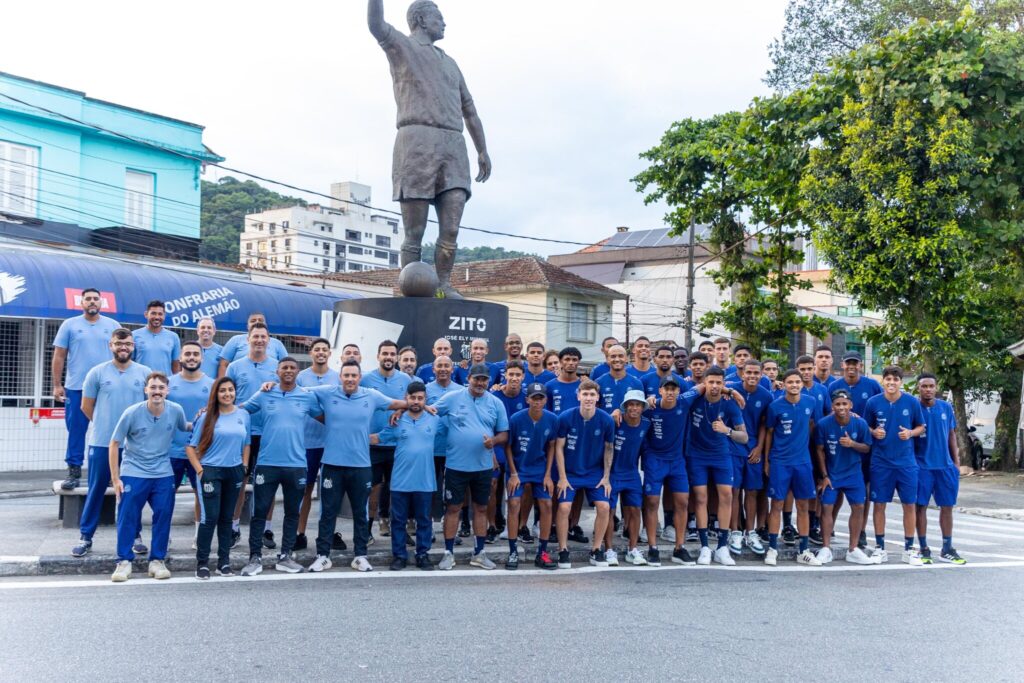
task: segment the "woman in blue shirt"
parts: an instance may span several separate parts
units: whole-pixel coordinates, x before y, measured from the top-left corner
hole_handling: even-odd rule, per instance
[[[197,539],[197,579],[208,579],[210,575],[208,563],[214,529],[218,531],[218,574],[231,577],[230,552],[232,541],[232,519],[235,505],[241,490],[243,478],[249,462],[251,430],[249,413],[235,405],[236,387],[232,379],[225,376],[216,380],[211,388],[205,411],[195,424],[186,452],[201,484],[200,509],[200,526]]]

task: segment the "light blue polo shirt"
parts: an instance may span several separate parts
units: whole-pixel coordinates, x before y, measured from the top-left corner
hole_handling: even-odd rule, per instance
[[[180,356],[181,344],[180,339],[176,333],[166,328],[161,328],[160,333],[154,334],[144,327],[133,331],[132,335],[134,342],[133,360],[149,367],[154,371],[162,372],[168,375],[172,373],[172,361],[178,360]]]
[[[318,387],[310,390],[317,399],[324,414],[326,431],[325,450],[321,463],[334,466],[355,467],[370,467],[369,444],[370,425],[374,413],[379,410],[386,410],[393,400],[374,389],[360,387],[352,394],[346,394],[341,385]]]
[[[109,343],[114,330],[119,329],[121,324],[111,318],[100,315],[95,322],[89,322],[83,315],[63,320],[54,339],[53,346],[67,349],[67,374],[64,386],[69,390],[81,390],[87,373],[95,366],[111,360],[112,356]]]
[[[258,414],[262,416],[264,430],[260,444],[258,466],[295,467],[306,468],[305,445],[305,418],[319,416],[323,412],[316,398],[310,391],[297,386],[294,390],[286,392],[277,387],[268,391],[259,391],[241,406],[252,415]]]
[[[395,457],[390,486],[392,491],[403,492],[432,492],[436,490],[436,480],[434,466],[434,441],[440,425],[440,418],[423,411],[418,419],[413,419],[409,412],[404,413],[395,426],[387,429],[389,439],[396,444]]]
[[[388,378],[384,376],[378,368],[363,375],[360,382],[361,386],[374,389],[392,399],[404,400],[406,395],[408,386],[412,382],[412,378],[396,369]],[[382,433],[389,425],[389,420],[393,412],[389,410],[381,410],[373,416],[370,428],[370,433]],[[386,436],[381,436],[381,445],[395,445],[388,441]]]
[[[248,334],[240,334],[232,336],[222,348],[218,360],[226,360],[230,363],[248,357],[249,351]],[[285,347],[282,342],[271,336],[266,351],[268,357],[279,361],[289,355]]]
[[[168,399],[180,405],[184,412],[187,421],[194,422],[200,410],[206,407],[214,380],[203,374],[198,380],[187,381],[180,373],[169,378],[169,388]],[[171,458],[182,459],[187,457],[185,450],[191,432],[181,431],[175,434],[172,444],[171,453]]]
[[[212,343],[210,347],[201,349],[203,356],[200,370],[209,377],[214,378],[218,377],[220,355],[223,348],[220,344]]]
[[[297,375],[296,382],[299,386],[309,389],[320,386],[340,386],[340,375],[338,371],[329,368],[324,375],[317,375],[312,368],[307,368]],[[323,448],[325,443],[326,426],[314,418],[308,418],[306,422],[305,437],[305,449]]]
[[[122,371],[115,366],[113,361],[108,361],[90,369],[83,383],[83,397],[95,399],[93,417],[90,427],[88,443],[90,447],[107,448],[118,421],[128,407],[145,399],[145,389],[146,377],[152,372],[149,368],[133,361]]]
[[[236,402],[240,405],[257,393],[265,382],[278,382],[277,372],[278,360],[268,356],[265,360],[257,363],[248,358],[244,357],[229,364],[225,375],[233,380],[236,385]],[[262,435],[263,415],[257,412],[251,420],[251,435]]]
[[[168,399],[160,415],[156,416],[151,413],[145,401],[131,405],[124,411],[115,427],[112,438],[122,445],[124,450],[120,471],[122,477],[156,478],[173,476],[173,471],[170,461],[170,449],[175,433],[186,429],[187,421],[180,405]]]
[[[214,427],[213,439],[208,450],[201,457],[202,466],[234,467],[242,464],[242,454],[245,446],[250,445],[250,414],[245,410],[236,406],[232,413],[220,415]],[[202,426],[209,415],[204,413],[194,425],[189,443],[194,448],[198,448],[202,432]]]
[[[447,467],[456,471],[475,472],[492,469],[494,460],[493,450],[485,448],[484,437],[492,437],[509,429],[508,417],[501,401],[489,393],[475,398],[468,388],[445,394],[435,405],[439,416],[447,418]]]

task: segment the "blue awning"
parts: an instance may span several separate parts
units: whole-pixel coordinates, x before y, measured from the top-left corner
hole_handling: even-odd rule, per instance
[[[244,332],[249,312],[260,311],[265,314],[272,334],[280,335],[316,336],[320,334],[321,311],[333,311],[337,301],[359,296],[342,292],[260,284],[129,261],[81,254],[69,255],[23,251],[0,252],[0,316],[62,320],[80,313],[81,289],[92,287],[100,290],[103,298],[103,313],[123,323],[145,324],[144,314],[147,302],[156,298],[165,302],[167,327],[194,328],[200,318],[209,316],[214,319],[219,330]]]

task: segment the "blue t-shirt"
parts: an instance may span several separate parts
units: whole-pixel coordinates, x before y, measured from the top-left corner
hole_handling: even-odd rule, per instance
[[[815,415],[815,419],[818,420],[831,413],[831,397],[825,386],[819,383],[812,383],[812,387],[802,387],[802,393],[815,399],[818,409]]]
[[[682,459],[687,438],[689,415],[692,405],[700,396],[696,390],[691,390],[679,395],[675,406],[670,409],[663,407],[659,401],[653,409],[648,408],[643,415],[650,421],[651,426],[647,433],[644,456],[664,460]]]
[[[370,425],[375,411],[386,409],[392,403],[392,399],[373,389],[360,387],[351,395],[346,394],[341,385],[317,387],[310,390],[318,400],[325,417],[325,448],[322,463],[335,466],[358,467],[370,467],[369,444]]]
[[[219,365],[220,355],[223,349],[222,345],[213,342],[210,347],[202,349],[202,362],[200,368],[203,373],[209,377],[213,378],[217,378],[219,371]]]
[[[296,382],[299,386],[308,389],[319,386],[336,386],[340,384],[340,376],[338,371],[330,369],[322,376],[316,374],[312,368],[306,368],[297,375]],[[325,443],[326,426],[315,418],[308,418],[306,422],[305,435],[305,449],[323,448]]]
[[[219,360],[226,360],[230,363],[248,357],[249,349],[248,337],[245,333],[232,336],[222,348],[219,356]],[[282,342],[275,338],[271,337],[267,346],[266,353],[269,358],[279,361],[289,355]]]
[[[523,410],[527,409],[527,398],[524,390],[521,388],[519,394],[510,398],[501,390],[496,390],[491,392],[504,406],[506,413],[506,417],[510,419],[512,415]],[[505,444],[494,448],[494,453],[500,464],[505,465],[506,459]]]
[[[741,410],[735,401],[721,398],[716,402],[710,402],[704,395],[694,401],[690,411],[690,420],[687,444],[687,457],[690,461],[719,463],[734,453],[733,442],[729,435],[715,432],[711,425],[720,418],[730,429],[738,429],[745,426],[745,421]]]
[[[606,374],[611,370],[607,362],[602,362],[594,366],[590,373],[589,378],[593,381],[595,381],[602,376]]]
[[[605,444],[614,444],[615,426],[614,421],[609,414],[599,410],[588,420],[584,419],[578,407],[559,415],[558,439],[564,439],[563,456],[566,475],[570,484],[575,488],[596,486],[604,475],[604,456]]]
[[[862,455],[852,448],[840,445],[839,441],[842,436],[849,436],[854,442],[870,445],[872,440],[866,421],[862,418],[851,415],[848,425],[840,425],[835,415],[829,415],[816,424],[815,444],[824,447],[828,473],[833,485],[863,476],[862,471]]]
[[[542,370],[539,374],[535,375],[531,372],[528,366],[525,367],[523,385],[524,387],[531,383],[537,382],[538,383],[545,384],[556,379],[556,375],[552,372],[547,370]]]
[[[95,366],[111,360],[112,356],[109,344],[113,332],[121,326],[118,322],[110,318],[100,315],[95,322],[90,322],[82,315],[64,320],[61,324],[54,339],[53,346],[67,349],[67,375],[64,385],[67,390],[81,390],[87,373]]]
[[[145,399],[145,392],[146,377],[152,372],[149,368],[133,361],[122,371],[115,366],[113,361],[108,361],[90,369],[83,383],[83,397],[95,399],[93,414],[89,432],[88,445],[92,447],[108,448],[116,424],[121,416],[128,407]]]
[[[627,374],[639,380],[651,372],[655,371],[653,364],[646,370],[642,370],[638,368],[631,363],[627,363],[625,367]]]
[[[628,374],[617,381],[610,373],[601,377],[597,382],[600,392],[598,407],[609,414],[616,410],[621,409],[622,402],[627,391],[634,390],[644,391],[640,379]]]
[[[615,432],[613,447],[613,461],[611,471],[611,479],[620,482],[639,480],[639,461],[646,442],[648,433],[651,428],[651,421],[642,416],[637,426],[630,426],[624,418]]]
[[[132,332],[134,343],[133,360],[149,367],[154,371],[162,372],[168,375],[172,373],[172,362],[179,360],[181,345],[180,339],[176,333],[166,328],[161,328],[160,332],[155,334],[145,327],[137,329]]]
[[[439,399],[435,405],[438,415],[447,419],[447,468],[464,472],[476,472],[493,469],[494,451],[484,446],[484,437],[493,437],[500,432],[507,432],[509,428],[508,418],[503,404],[494,395],[485,392],[481,397],[474,397],[468,388],[455,392],[449,392]]]
[[[297,467],[306,467],[305,446],[305,422],[307,417],[316,417],[323,413],[316,396],[309,391],[298,386],[290,391],[284,392],[278,387],[265,392],[259,391],[241,406],[251,414],[262,415],[264,431],[260,444],[258,466]]]
[[[563,382],[557,378],[546,383],[545,387],[547,394],[547,410],[557,415],[568,410],[579,406],[579,401],[577,393],[580,383],[579,379],[572,382]]]
[[[814,420],[818,408],[816,400],[802,392],[797,403],[790,403],[785,396],[774,401],[769,406],[765,416],[766,428],[772,432],[772,442],[770,454],[770,463],[793,465],[810,464],[810,442],[811,435],[810,424]]]
[[[742,411],[749,441],[745,444],[732,442],[733,454],[738,457],[747,457],[752,450],[757,446],[759,429],[761,423],[767,409],[774,399],[769,391],[760,385],[752,392],[746,392],[742,382],[727,383],[727,388],[738,392],[743,396],[746,403]]]
[[[207,451],[200,455],[202,466],[229,467],[241,466],[244,447],[250,445],[250,417],[247,411],[237,407],[232,413],[220,414],[214,427],[213,439]],[[204,413],[194,424],[189,443],[194,448],[198,449],[202,431],[202,426],[208,415]]]
[[[641,380],[644,392],[646,397],[660,396],[661,377],[656,370],[643,376]],[[693,388],[694,384],[672,371],[671,374],[679,384],[680,392],[686,392]]]
[[[947,402],[941,399],[935,399],[934,406],[925,406],[921,404],[922,412],[926,429],[923,434],[915,439],[915,453],[918,466],[924,469],[935,470],[955,467],[949,451],[949,433],[957,426],[952,406]]]
[[[435,416],[423,411],[418,419],[413,419],[409,412],[404,413],[396,425],[385,430],[390,441],[396,444],[395,456],[390,485],[391,491],[406,492],[432,492],[437,489],[434,465],[434,442],[441,421]]]
[[[173,473],[169,455],[172,441],[176,431],[184,431],[188,424],[181,406],[171,401],[165,401],[165,407],[159,416],[153,416],[144,401],[133,405],[124,411],[115,427],[112,438],[124,447],[124,453],[120,470],[121,476],[148,478],[171,477]]]
[[[861,376],[854,385],[849,385],[845,378],[838,378],[829,386],[830,398],[831,401],[831,392],[840,389],[847,389],[851,394],[854,413],[862,417],[866,417],[865,409],[868,400],[874,396],[882,394],[883,390],[880,384],[871,377]]]
[[[259,392],[263,382],[277,382],[278,378],[276,372],[279,360],[268,357],[257,364],[246,356],[230,363],[225,374],[236,383],[236,402],[240,405]],[[251,420],[251,432],[253,436],[262,435],[263,417],[262,413],[256,413]]]
[[[917,466],[914,450],[914,438],[904,441],[899,439],[900,428],[912,429],[925,423],[920,401],[911,395],[901,391],[900,395],[895,402],[890,402],[883,393],[867,401],[864,417],[871,429],[884,428],[886,433],[885,438],[881,440],[873,439],[871,452],[872,464],[895,468],[904,468]]]
[[[381,374],[378,368],[363,375],[359,385],[364,387],[374,389],[392,399],[401,400],[405,399],[408,387],[413,379],[406,374],[394,369],[391,375],[387,377]],[[389,425],[389,421],[393,411],[383,409],[374,414],[370,428],[370,433],[382,433]],[[394,446],[388,439],[387,435],[381,434],[381,445]]]
[[[521,481],[534,482],[542,482],[547,468],[547,460],[548,446],[558,438],[558,418],[554,413],[544,410],[539,420],[535,422],[527,409],[514,413],[509,420],[509,448],[513,454],[515,467]]]
[[[169,385],[168,400],[174,401],[183,409],[187,421],[194,422],[202,409],[206,407],[214,380],[205,375],[194,381],[189,381],[183,378],[180,373],[169,378]],[[183,430],[175,433],[170,454],[172,458],[182,459],[187,457],[185,449],[191,433]]]
[[[488,366],[490,373],[490,386],[492,386],[505,383],[505,369],[507,365],[507,360],[502,360],[489,365]],[[525,366],[525,359],[519,359],[520,360]]]
[[[433,367],[433,362],[429,363],[425,363],[418,368],[415,375],[425,384],[435,381],[436,377]],[[454,371],[453,376],[454,378]]]

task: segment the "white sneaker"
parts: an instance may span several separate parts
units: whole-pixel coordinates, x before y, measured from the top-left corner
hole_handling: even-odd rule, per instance
[[[446,550],[442,559],[438,565],[438,570],[450,570],[454,569],[455,565],[455,560],[454,556],[452,552]]]
[[[676,540],[676,532],[674,526],[667,526],[661,531],[660,535],[661,539],[674,544]]]
[[[350,565],[352,569],[361,572],[367,572],[372,571],[373,567],[365,556],[359,556],[354,558]]]
[[[482,550],[478,553],[471,555],[470,565],[486,570],[492,570],[496,568],[495,563],[487,557],[486,552]]]
[[[308,567],[307,571],[316,573],[324,571],[331,568],[333,564],[329,556],[317,555],[313,562]]]
[[[730,533],[728,547],[729,551],[733,554],[738,555],[742,555],[743,541],[743,532],[735,530]]]
[[[845,561],[851,563],[861,565],[871,565],[876,564],[876,561],[865,553],[859,547],[855,547],[853,550],[849,550],[846,554]]]
[[[829,547],[821,547],[818,551],[816,556],[819,562],[823,565],[827,564],[832,562],[834,558],[832,551]]]
[[[746,533],[745,538],[745,544],[752,552],[759,556],[765,554],[765,548],[761,539],[756,531],[751,531]]]
[[[919,554],[913,548],[908,550],[904,550],[902,554],[902,562],[911,566],[923,566],[924,564]]]
[[[609,567],[610,566],[619,566],[619,561],[617,553],[612,549],[608,549],[605,553],[605,559]]]
[[[728,546],[723,546],[723,547],[716,549],[713,554],[713,559],[715,562],[724,566],[735,566],[735,561],[732,557],[731,550]]]
[[[766,551],[764,561],[766,565],[771,566],[776,566],[778,557],[778,550],[774,548],[769,547]]]
[[[822,564],[810,549],[802,551],[797,557],[795,561],[799,564],[807,566],[821,566]]]
[[[887,551],[884,549],[876,547],[872,551],[870,556],[875,564],[883,564],[887,563],[888,559]]]
[[[636,566],[646,566],[648,563],[642,552],[637,548],[633,548],[626,553],[625,558],[626,562]]]
[[[538,539],[540,538],[539,527],[539,522],[535,522],[532,527],[531,531],[534,538]]]
[[[162,580],[171,578],[171,573],[167,568],[163,560],[156,559],[149,561],[148,568],[148,575],[155,579]]]
[[[508,540],[508,529],[506,525],[506,528],[501,531],[503,532],[500,533],[498,538],[501,540]]]
[[[704,546],[700,549],[697,561],[697,565],[710,565],[712,558],[712,552],[708,546]]]
[[[198,535],[200,524],[197,522],[195,525],[195,532],[194,534],[191,549],[196,550],[197,548],[197,543]]]
[[[648,537],[647,532],[645,527],[642,523],[639,533],[639,542],[643,544],[648,544]]]
[[[132,575],[132,563],[127,560],[118,561],[118,563],[110,579],[114,582],[126,582]]]

